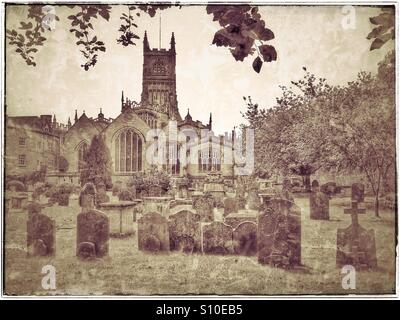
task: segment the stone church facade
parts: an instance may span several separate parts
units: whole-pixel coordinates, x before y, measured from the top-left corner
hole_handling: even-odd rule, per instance
[[[121,102],[121,113],[114,119],[107,119],[101,111],[96,118],[90,118],[84,113],[78,117],[76,110],[73,125],[69,120],[66,126],[60,125],[55,122],[50,128],[50,132],[57,142],[57,156],[53,168],[48,175],[57,182],[66,182],[79,183],[79,175],[83,162],[83,155],[89,146],[94,136],[101,135],[104,139],[109,149],[112,161],[112,181],[127,181],[134,172],[145,171],[155,166],[160,170],[163,170],[176,177],[189,176],[199,179],[206,177],[211,173],[226,178],[233,178],[232,144],[234,133],[217,136],[212,132],[212,115],[207,124],[193,120],[188,110],[186,116],[182,118],[178,106],[176,87],[176,54],[174,33],[172,35],[169,49],[151,49],[146,32],[143,41],[143,68],[142,91],[140,103],[132,101],[122,93]],[[57,160],[62,156],[69,162],[68,170],[64,172],[57,171]],[[17,119],[22,117],[7,117],[7,127]],[[14,166],[11,160],[10,167]],[[12,158],[18,158],[17,154]],[[29,123],[24,125],[29,127]]]

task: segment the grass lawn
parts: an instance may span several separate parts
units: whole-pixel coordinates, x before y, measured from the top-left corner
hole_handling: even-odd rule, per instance
[[[6,216],[5,235],[5,294],[12,295],[183,295],[191,294],[226,295],[331,294],[387,294],[394,293],[395,287],[395,215],[393,211],[382,210],[380,219],[374,218],[373,210],[367,210],[367,214],[359,217],[360,224],[365,228],[375,230],[377,255],[379,270],[356,272],[356,290],[344,290],[341,285],[342,277],[340,269],[336,268],[336,230],[350,225],[350,215],[343,215],[343,208],[351,203],[349,199],[332,199],[330,205],[330,221],[309,220],[309,202],[307,198],[299,198],[295,201],[302,209],[302,263],[306,266],[300,270],[284,270],[258,264],[256,257],[229,256],[215,256],[198,254],[188,255],[181,253],[153,255],[138,251],[136,236],[123,239],[111,238],[108,258],[88,262],[80,261],[75,257],[76,237],[76,217],[80,209],[76,201],[71,201],[70,207],[55,206],[44,209],[44,213],[55,219],[57,228],[56,235],[56,256],[52,258],[27,258],[26,253],[26,212],[11,212]],[[43,275],[41,271],[43,266],[50,264],[56,268],[56,290],[43,290],[41,284]]]

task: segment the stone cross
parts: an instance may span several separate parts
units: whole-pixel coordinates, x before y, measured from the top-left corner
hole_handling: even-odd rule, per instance
[[[356,201],[352,201],[352,207],[350,208],[345,208],[344,211],[345,214],[351,214],[352,222],[352,227],[353,231],[357,231],[359,225],[358,222],[358,214],[364,214],[366,213],[366,209],[364,208],[358,208],[358,202]]]

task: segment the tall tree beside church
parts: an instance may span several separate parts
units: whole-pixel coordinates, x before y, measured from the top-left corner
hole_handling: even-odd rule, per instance
[[[107,188],[112,188],[111,171],[111,164],[112,164],[110,152],[108,148],[102,135],[98,135],[93,138],[89,147],[85,152],[83,156],[83,162],[84,160],[83,168],[81,171],[80,177],[81,185],[89,182],[93,183],[97,186],[101,183],[105,184]]]

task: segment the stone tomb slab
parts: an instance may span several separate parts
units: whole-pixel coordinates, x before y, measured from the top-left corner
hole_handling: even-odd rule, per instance
[[[182,210],[173,215],[169,216],[169,227],[170,249],[184,252],[189,253],[201,251],[201,236],[200,219],[200,215],[187,210]]]
[[[246,221],[239,224],[233,231],[234,250],[235,254],[250,256],[257,255],[257,223],[250,221]]]
[[[291,268],[301,264],[301,212],[299,207],[293,202],[289,200],[281,198],[275,198],[268,201],[265,205],[265,209],[258,217],[257,243],[258,247],[258,261],[262,264],[268,264],[276,267],[287,268]]]
[[[203,252],[210,254],[221,254],[221,255],[233,253],[233,232],[232,227],[224,223],[215,221],[209,224],[203,225]]]
[[[80,213],[77,217],[77,251],[76,253],[79,258],[88,259],[101,258],[108,255],[109,247],[109,233],[110,227],[109,218],[103,212],[93,209],[88,210]]]
[[[168,217],[168,216],[170,212],[170,205],[172,198],[170,197],[144,197],[142,198],[143,202],[144,212],[157,212],[166,217]]]
[[[33,213],[29,215],[27,223],[27,240],[28,256],[55,256],[55,241],[56,237],[55,232],[56,230],[55,225],[55,221],[49,217],[41,213]]]
[[[97,207],[109,218],[110,226],[110,237],[122,237],[129,236],[134,234],[134,225],[133,223],[135,219],[134,214],[134,209],[138,202],[128,201],[120,201],[116,202],[101,203]]]
[[[139,250],[154,253],[169,251],[170,247],[169,231],[168,222],[166,218],[160,214],[156,212],[147,213],[138,220],[138,246]]]

